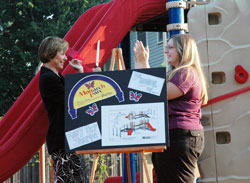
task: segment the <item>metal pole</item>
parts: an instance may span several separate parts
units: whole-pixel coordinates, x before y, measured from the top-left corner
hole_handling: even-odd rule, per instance
[[[169,11],[169,24],[184,24],[184,8],[181,8],[176,7],[172,8],[169,8],[168,13]],[[185,33],[184,30],[174,30],[170,31],[170,38],[172,35],[179,34],[183,34]],[[177,0],[168,0],[168,2],[172,2]],[[182,1],[184,0],[180,0],[178,1]]]

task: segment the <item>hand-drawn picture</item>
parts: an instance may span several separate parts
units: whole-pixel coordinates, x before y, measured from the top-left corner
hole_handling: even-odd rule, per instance
[[[140,144],[165,143],[165,115],[164,103],[145,103],[141,104],[119,105],[101,106],[102,118],[102,145],[103,146],[131,145]]]

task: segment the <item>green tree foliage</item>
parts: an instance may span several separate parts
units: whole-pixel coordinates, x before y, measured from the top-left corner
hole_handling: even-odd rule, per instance
[[[39,62],[37,54],[38,46],[42,39],[48,36],[53,36],[64,37],[78,18],[83,13],[91,7],[99,4],[111,1],[112,0],[34,0],[0,0],[0,80],[0,116],[4,115],[22,92],[34,76],[35,74],[35,70]]]

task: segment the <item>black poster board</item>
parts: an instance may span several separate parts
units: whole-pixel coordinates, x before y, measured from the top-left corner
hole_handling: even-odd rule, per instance
[[[155,146],[163,145],[168,147],[168,121],[167,108],[166,85],[166,68],[152,68],[150,69],[140,69],[120,71],[109,71],[94,73],[68,74],[65,77],[65,136],[66,134],[65,147],[66,151],[93,150],[120,148]]]

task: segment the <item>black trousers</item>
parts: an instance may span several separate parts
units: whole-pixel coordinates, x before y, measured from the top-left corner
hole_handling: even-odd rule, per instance
[[[152,160],[154,167],[157,179],[157,183],[193,183],[195,178],[194,172],[198,159],[202,152],[204,148],[204,134],[203,130],[193,130],[177,129],[173,129],[169,131],[170,141],[170,146],[164,152],[156,153],[152,153]]]
[[[54,183],[83,183],[82,174],[82,170],[79,157],[75,153],[65,152],[63,150],[59,150],[57,151],[52,153],[53,162],[54,174]]]

